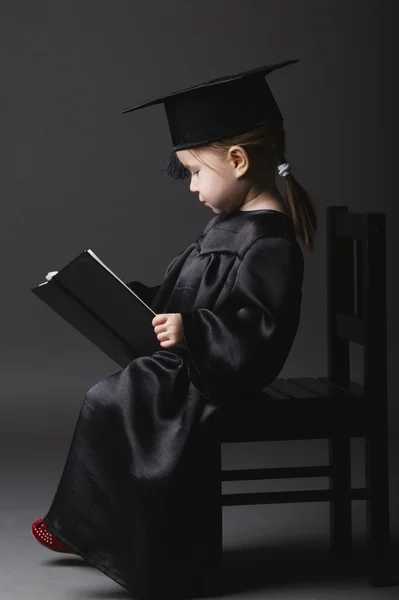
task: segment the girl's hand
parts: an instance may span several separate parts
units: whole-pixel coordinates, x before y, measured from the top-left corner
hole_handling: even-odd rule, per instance
[[[174,346],[185,347],[183,332],[183,325],[182,318],[180,313],[171,313],[167,314],[157,314],[152,321],[152,325],[154,326],[154,331],[156,334],[161,346],[165,348],[173,347]]]

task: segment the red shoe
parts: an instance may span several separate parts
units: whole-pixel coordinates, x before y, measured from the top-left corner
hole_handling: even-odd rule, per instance
[[[68,546],[51,534],[44,523],[43,519],[39,519],[31,525],[31,532],[33,536],[37,541],[51,550],[56,552],[76,554],[73,549]]]

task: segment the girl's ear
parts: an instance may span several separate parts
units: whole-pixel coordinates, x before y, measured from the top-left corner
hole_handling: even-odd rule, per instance
[[[162,170],[163,174],[171,178],[176,179],[190,179],[190,171],[184,167],[182,163],[179,160],[177,156],[175,151],[173,151]]]
[[[248,154],[245,149],[240,146],[236,145],[231,147],[228,152],[228,159],[232,167],[237,178],[241,177],[248,171],[249,165],[249,158]]]

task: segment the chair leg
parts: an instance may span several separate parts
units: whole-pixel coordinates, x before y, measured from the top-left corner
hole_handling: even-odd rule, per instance
[[[201,466],[200,470],[201,484],[201,538],[203,546],[203,560],[200,578],[198,584],[199,592],[212,593],[218,591],[222,566],[223,550],[222,525],[222,490],[221,467],[221,448],[220,433],[217,426],[218,418],[217,415],[204,434],[201,446]]]
[[[369,584],[375,587],[381,587],[390,585],[390,560],[389,503],[389,486],[388,453],[387,435],[376,431],[365,439],[366,485],[368,492],[366,503],[367,533],[368,562],[367,569]]]
[[[329,460],[332,471],[330,478],[330,487],[334,492],[334,498],[330,502],[330,549],[334,558],[340,562],[345,564],[351,560],[352,552],[352,528],[351,483],[351,453],[350,438],[335,438],[329,440]]]

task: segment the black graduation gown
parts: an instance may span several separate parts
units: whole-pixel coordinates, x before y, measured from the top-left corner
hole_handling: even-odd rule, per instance
[[[132,593],[132,598],[158,600],[189,596],[201,555],[197,521],[199,482],[198,476],[199,442],[203,426],[214,412],[234,404],[247,413],[250,409],[250,391],[262,389],[277,377],[287,358],[298,327],[302,293],[303,257],[291,219],[274,210],[255,210],[216,215],[210,220],[199,238],[170,262],[162,285],[148,288],[139,282],[128,283],[145,296],[156,313],[182,313],[185,347],[176,353],[162,348],[150,356],[135,358],[125,368],[97,383],[87,392],[80,411],[64,469],[54,499],[44,521],[48,529],[90,563]]]

